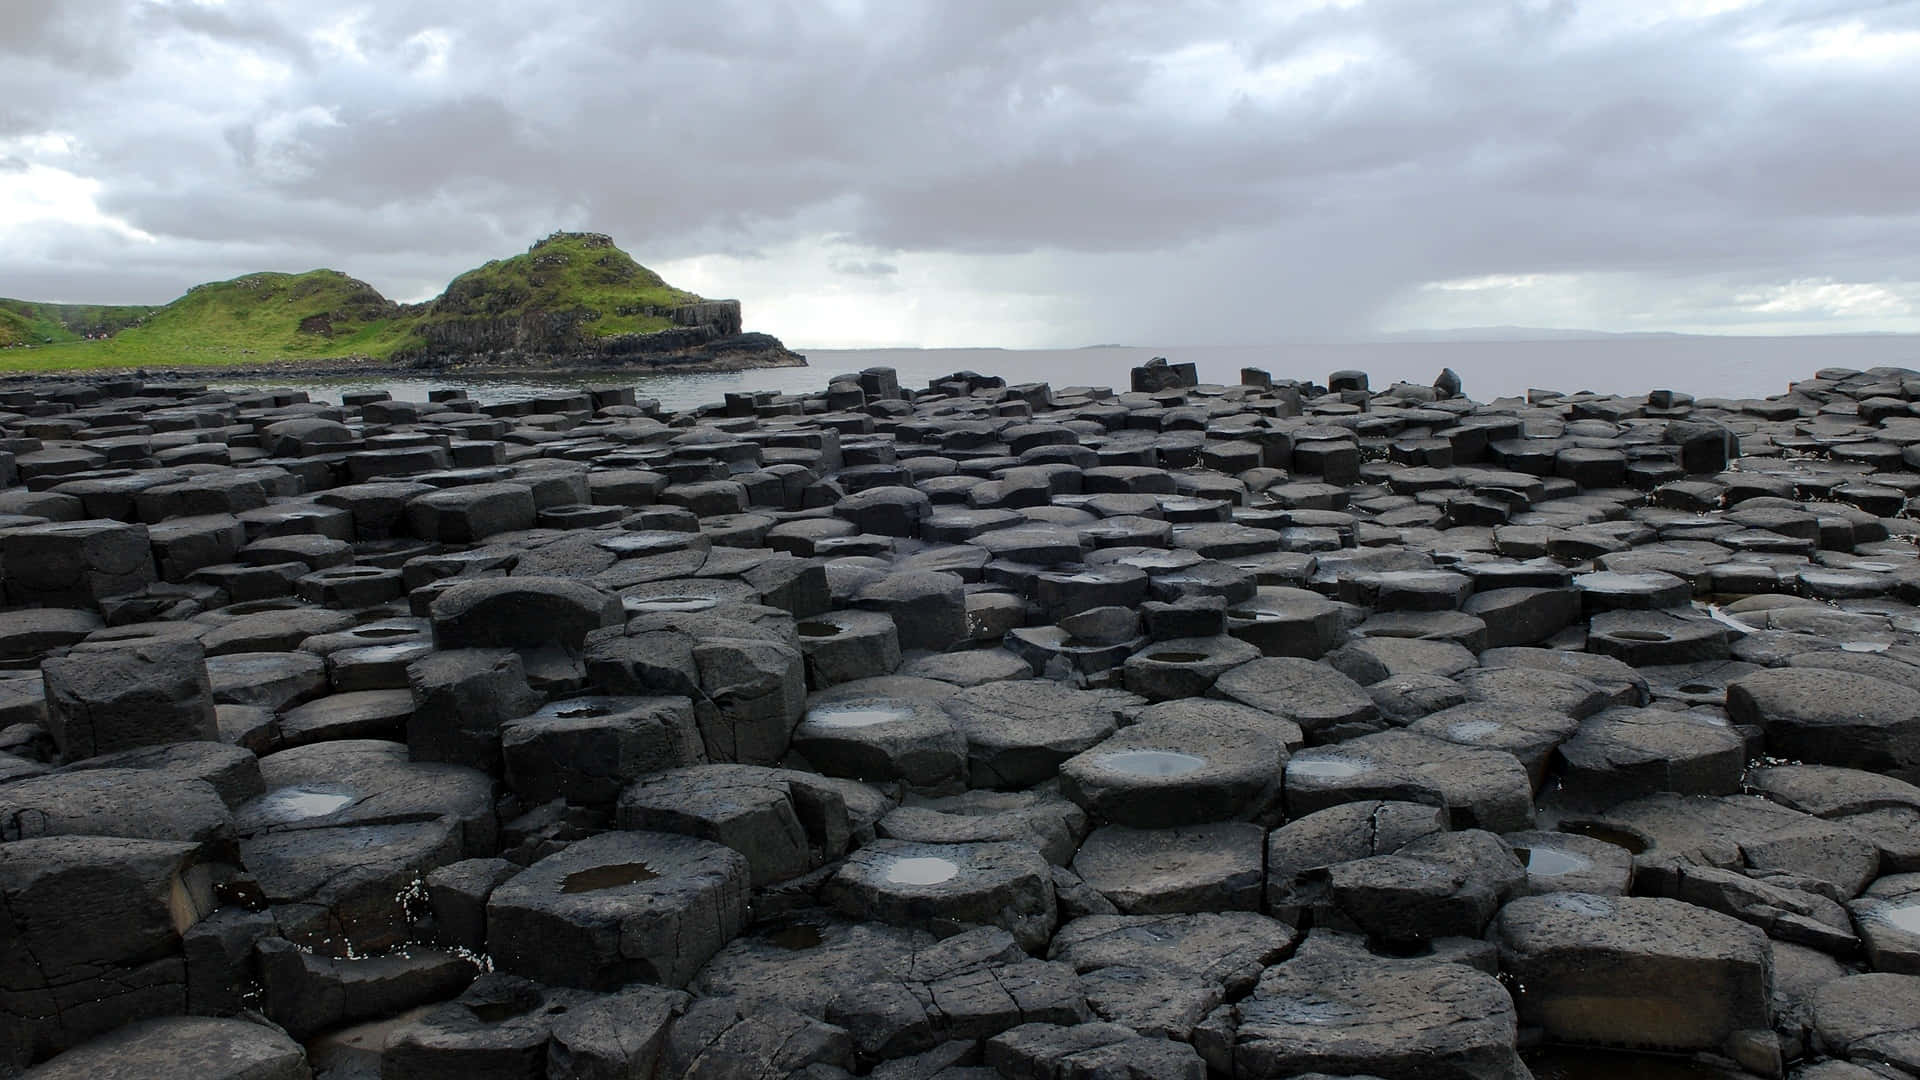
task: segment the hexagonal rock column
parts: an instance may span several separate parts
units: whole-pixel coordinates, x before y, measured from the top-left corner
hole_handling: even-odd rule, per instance
[[[1873,970],[1920,976],[1920,873],[1889,874],[1876,881],[1861,898],[1849,902],[1848,907],[1858,928]]]
[[[242,858],[288,939],[331,955],[387,948],[404,940],[410,928],[405,896],[412,884],[441,865],[496,851],[492,780],[484,773],[458,766],[409,761],[406,746],[381,740],[342,740],[309,745],[268,755],[260,763],[265,793],[235,809]]]
[[[1765,732],[1769,754],[1811,762],[1883,772],[1911,783],[1920,783],[1920,691],[1866,675],[1815,668],[1782,668],[1756,672],[1727,684],[1727,711],[1735,723],[1760,725]]]
[[[54,522],[7,530],[0,538],[0,565],[4,565],[6,597],[9,603],[54,606],[97,607],[101,598],[137,591],[156,580],[152,543],[145,525],[103,520]]]
[[[960,1040],[970,1041],[994,1036],[1025,1021],[1075,1024],[1091,1018],[1078,977],[1068,966],[1029,958],[1006,929],[978,926],[916,951],[907,969],[842,991],[825,1010],[826,1019],[851,1033],[856,1049],[869,1060],[897,1059],[911,1053],[932,1051]]]
[[[1236,638],[1221,636],[1172,639],[1158,642],[1133,654],[1122,666],[1125,689],[1157,702],[1204,696],[1221,673],[1261,656],[1258,648]]]
[[[1298,817],[1339,803],[1375,799],[1435,803],[1447,808],[1454,827],[1509,831],[1531,827],[1534,817],[1531,785],[1525,770],[1512,754],[1497,750],[1482,750],[1403,731],[1391,731],[1299,752],[1286,766],[1286,800],[1289,813]]]
[[[45,659],[41,665],[46,692],[48,729],[68,761],[139,746],[194,740],[218,740],[214,701],[203,648],[194,641],[155,641],[87,654]]]
[[[1115,825],[1093,830],[1073,860],[1071,869],[1124,913],[1157,914],[1204,911],[1258,910],[1261,906],[1266,832],[1261,826],[1243,822],[1222,822],[1174,828],[1145,830]]]
[[[1311,740],[1328,741],[1380,730],[1379,709],[1362,687],[1330,666],[1292,657],[1264,657],[1228,670],[1215,680],[1211,696],[1225,698],[1298,722]]]
[[[903,571],[888,574],[862,587],[854,599],[856,607],[888,613],[895,623],[899,647],[905,650],[919,649],[944,651],[967,640],[968,624],[962,580],[957,575],[930,571]]]
[[[507,785],[535,806],[559,797],[576,804],[602,804],[612,802],[629,781],[663,770],[704,763],[705,754],[689,699],[681,697],[595,697],[565,699],[501,726],[501,741]]]
[[[825,775],[872,781],[903,781],[922,792],[951,793],[965,788],[967,769],[967,742],[938,704],[924,699],[876,697],[832,700],[810,707],[794,731],[792,746],[806,761]]]
[[[568,649],[578,651],[589,633],[600,628],[621,625],[625,617],[618,597],[572,579],[549,577],[480,578],[454,585],[433,600],[431,609],[436,645],[443,649],[480,648],[535,648],[555,642]]]
[[[577,841],[494,889],[488,903],[488,946],[498,969],[554,985],[610,990],[631,982],[654,982],[683,987],[712,955],[745,926],[750,885],[747,859],[727,847],[686,836],[645,832],[613,832]]]
[[[78,835],[119,836],[210,844],[221,854],[230,854],[234,823],[219,792],[204,779],[164,769],[128,768],[91,768],[20,778],[0,785],[0,844],[43,836]]]
[[[532,487],[521,483],[481,483],[436,490],[413,498],[405,506],[405,516],[410,533],[421,539],[453,543],[475,543],[495,534],[532,528],[537,517]]]
[[[197,865],[195,843],[93,836],[48,836],[0,845],[0,909],[7,913],[4,935],[0,935],[0,1036],[0,1070],[65,1048],[131,1020],[180,1012],[186,1009],[186,973],[179,952],[180,934],[215,906],[206,869]]]
[[[1813,1026],[1817,1045],[1830,1055],[1846,1058],[1860,1066],[1874,1066],[1873,1075],[1883,1075],[1889,1065],[1909,1075],[1920,1070],[1920,995],[1920,977],[1878,972],[1841,977],[1824,983],[1812,992]],[[1862,1068],[1848,1076],[1864,1075],[1868,1069]]]
[[[1682,1051],[1720,1048],[1734,1032],[1771,1027],[1772,957],[1766,934],[1731,917],[1675,900],[1554,893],[1515,900],[1501,910],[1492,933],[1500,948],[1502,971],[1513,978],[1520,1019],[1545,1029],[1548,1039],[1565,1042]]]
[[[1243,1078],[1282,1078],[1304,1074],[1367,1075],[1393,1080],[1520,1080],[1531,1075],[1516,1052],[1517,1024],[1512,999],[1498,979],[1461,964],[1389,960],[1351,949],[1321,946],[1316,934],[1295,958],[1266,970],[1252,995],[1234,1005],[1222,1005],[1194,1032],[1193,1043],[1215,1073]]]
[[[1033,951],[1044,947],[1055,927],[1056,909],[1051,869],[1034,848],[1001,843],[925,844],[880,839],[854,852],[822,889],[827,904],[851,916],[948,933],[971,926],[998,926],[1010,932],[1023,948]]]
[[[1189,1041],[1193,1028],[1228,997],[1241,997],[1251,990],[1264,969],[1288,955],[1298,938],[1293,927],[1250,911],[1147,916],[1092,915],[1063,924],[1050,946],[1049,957],[1071,965],[1080,975],[1091,1006],[1100,1017],[1146,1035]]]
[[[633,986],[618,994],[604,996],[566,987],[542,987],[518,976],[490,974],[479,977],[458,997],[416,1013],[373,1035],[380,1074],[390,1080],[485,1080],[513,1078],[652,1076],[661,1055],[668,1025],[687,1001],[685,993],[661,987]]]
[[[407,665],[406,676],[415,707],[407,723],[407,744],[415,760],[455,763],[492,771],[500,763],[499,728],[505,721],[529,713],[541,700],[529,687],[520,655],[506,649],[457,649],[431,652]]]
[[[1731,727],[1703,722],[1686,713],[1650,708],[1614,708],[1583,720],[1577,733],[1559,746],[1557,753],[1562,765],[1562,791],[1570,806],[1602,808],[1633,798],[1665,791],[1687,794],[1729,794],[1739,790],[1745,766],[1745,741]]]
[[[1262,818],[1279,811],[1282,770],[1289,756],[1284,743],[1271,735],[1239,724],[1212,722],[1200,717],[1183,720],[1167,715],[1161,720],[1129,726],[1060,765],[1061,791],[1098,821],[1152,829],[1222,820]]]
[[[969,785],[976,788],[1026,788],[1055,776],[1060,763],[1115,733],[1122,710],[1145,704],[1142,698],[1125,692],[1109,690],[1078,690],[1055,682],[1030,680],[987,684],[964,690],[941,702],[968,742]]]
[[[852,830],[846,803],[835,781],[798,771],[737,764],[710,764],[662,772],[631,784],[619,797],[616,820],[620,828],[678,833],[725,845],[746,857],[754,886],[759,887],[803,874],[846,852]]]
[[[805,658],[809,685],[816,690],[857,679],[892,674],[902,660],[899,637],[892,618],[883,612],[836,611],[801,621],[797,626],[799,646]]]
[[[1056,1024],[1035,1021],[1021,1025],[991,1039],[986,1043],[985,1058],[997,1076],[1105,1076],[1114,1075],[1163,1077],[1172,1080],[1206,1080],[1206,1065],[1194,1049],[1184,1043],[1157,1037],[1142,1036],[1127,1027],[1112,1023]]]
[[[63,1054],[33,1071],[34,1080],[113,1080],[120,1077],[139,1077],[148,1080],[307,1080],[310,1073],[305,1051],[299,1043],[269,1026],[237,1018],[171,1017],[128,1025]]]
[[[622,627],[609,627],[590,635],[585,654],[586,671],[596,686],[615,694],[667,694],[691,697],[709,761],[773,764],[784,758],[793,726],[803,712],[806,696],[805,663],[782,612],[739,604],[720,616],[705,610],[686,612],[642,612]],[[760,615],[770,619],[766,625],[753,620]]]

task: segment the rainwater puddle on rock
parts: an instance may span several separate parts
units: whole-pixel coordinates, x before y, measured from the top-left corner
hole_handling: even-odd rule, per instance
[[[1228,618],[1256,622],[1277,620],[1283,617],[1282,613],[1264,609],[1242,608],[1227,611]]]
[[[1096,759],[1101,767],[1126,774],[1149,777],[1171,777],[1193,772],[1205,766],[1205,759],[1189,754],[1168,751],[1138,750],[1105,754]]]
[[[561,892],[571,894],[603,890],[655,880],[659,875],[644,863],[635,862],[594,867],[569,874],[563,881]]]
[[[258,805],[259,812],[268,820],[274,822],[286,822],[324,816],[335,812],[354,801],[355,795],[298,788],[285,788],[266,794]]]
[[[1878,653],[1885,652],[1889,647],[1888,643],[1882,642],[1858,641],[1842,642],[1840,647],[1842,651],[1854,653]]]
[[[1911,902],[1888,908],[1883,908],[1873,917],[1905,933],[1920,935],[1920,902]]]
[[[1145,658],[1150,661],[1173,664],[1199,663],[1208,659],[1207,654],[1188,652],[1175,652],[1150,653]]]
[[[1528,875],[1538,877],[1554,877],[1589,868],[1593,865],[1590,859],[1574,853],[1545,847],[1535,847],[1528,850],[1525,861]]]
[[[792,951],[799,951],[818,947],[824,939],[819,927],[808,923],[796,923],[771,931],[765,935],[765,940],[778,947]]]
[[[1324,759],[1310,760],[1294,759],[1287,764],[1286,771],[1289,775],[1318,779],[1340,779],[1352,777],[1371,770],[1371,763]]]
[[[1544,1047],[1522,1052],[1522,1059],[1537,1080],[1738,1080],[1747,1074],[1717,1067],[1685,1057],[1654,1054],[1643,1054],[1583,1048]]]
[[[576,718],[606,716],[610,714],[610,710],[603,706],[587,704],[557,707],[551,714],[558,718]]]
[[[624,605],[629,612],[638,613],[664,613],[705,611],[718,606],[719,601],[711,597],[683,596],[665,596],[667,597],[627,598]]]
[[[950,880],[959,874],[959,866],[948,859],[933,857],[909,857],[893,859],[888,865],[885,878],[888,883],[906,885],[934,885]]]
[[[813,726],[831,728],[857,728],[877,725],[905,718],[910,710],[894,705],[873,703],[826,705],[807,711],[804,722]]]
[[[423,632],[416,628],[381,626],[359,628],[350,632],[356,637],[378,639],[409,636],[422,636]]]
[[[1483,719],[1458,721],[1447,727],[1447,737],[1451,740],[1476,742],[1496,733],[1500,730],[1501,725],[1495,721]]]

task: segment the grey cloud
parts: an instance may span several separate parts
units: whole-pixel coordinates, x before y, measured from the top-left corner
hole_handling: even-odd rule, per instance
[[[1856,22],[1868,32],[1920,28],[1920,6],[1776,0],[1702,19],[1596,29],[1595,20],[1635,18],[1630,6],[1385,0],[1276,18],[1274,5],[1208,0],[1180,3],[1003,0],[869,4],[857,18],[800,2],[602,5],[567,11],[496,0],[260,9],[15,0],[23,15],[0,33],[0,53],[31,58],[0,78],[0,131],[67,131],[84,141],[105,210],[191,253],[189,270],[241,272],[262,252],[311,253],[305,262],[429,281],[566,224],[608,230],[647,261],[760,248],[826,234],[875,251],[1030,257],[1036,290],[1058,295],[1062,319],[1089,337],[1171,340],[1197,326],[1237,339],[1361,330],[1385,303],[1420,281],[1495,273],[1633,273],[1661,279],[1866,275],[1920,277],[1920,145],[1904,137],[1920,74],[1913,62],[1783,60],[1792,43]],[[164,109],[168,82],[210,74],[164,68],[164,43],[194,40],[256,56],[282,73],[204,117]],[[1177,89],[1164,59],[1190,49],[1187,75],[1201,83],[1269,65],[1312,64],[1330,47],[1356,51],[1353,67],[1262,89]],[[308,34],[358,10],[354,61]],[[851,255],[830,265],[850,277],[887,278],[890,263]],[[148,268],[162,257],[119,252]]]

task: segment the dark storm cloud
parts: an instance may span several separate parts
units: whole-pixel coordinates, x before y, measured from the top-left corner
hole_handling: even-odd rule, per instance
[[[0,78],[0,157],[34,157],[5,136],[58,135],[72,144],[55,166],[99,182],[96,204],[155,243],[101,248],[103,273],[123,290],[179,268],[192,280],[242,272],[263,255],[428,283],[562,226],[607,230],[647,261],[758,251],[825,236],[860,250],[827,262],[838,275],[888,280],[915,253],[1032,259],[1031,287],[1056,293],[1072,321],[1143,339],[1191,330],[1197,307],[1222,339],[1363,330],[1387,302],[1424,282],[1498,274],[1635,274],[1652,279],[1920,279],[1920,145],[1906,135],[1920,78],[1920,5],[1820,2],[1604,4],[1382,0],[1366,3],[889,2],[548,5],[503,2],[259,5],[13,0],[20,14],[0,30]],[[41,256],[0,256],[0,293],[24,291],[56,265],[45,244]]]

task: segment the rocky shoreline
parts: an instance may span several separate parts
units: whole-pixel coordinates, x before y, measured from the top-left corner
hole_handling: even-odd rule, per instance
[[[692,331],[665,331],[615,340],[609,347],[592,351],[552,353],[506,350],[424,358],[402,362],[332,358],[288,358],[256,364],[167,368],[98,368],[76,371],[0,371],[0,387],[79,383],[115,383],[127,380],[188,380],[290,377],[414,378],[439,376],[460,377],[619,378],[638,375],[725,372],[806,366],[805,355],[793,352],[773,336],[755,332],[716,338]],[[622,348],[620,341],[640,344]]]
[[[1030,1078],[1527,1078],[1535,1053],[1639,1051],[1696,1075],[1852,1080],[1920,1076],[1920,525],[1920,372],[1824,370],[1768,400],[1554,393],[1474,403],[1449,371],[1434,385],[1371,389],[1364,373],[1197,386],[1190,366],[1150,364],[1121,392],[957,373],[918,390],[872,368],[804,396],[749,394],[676,415],[618,385],[503,404],[351,394],[341,406],[144,379],[38,380],[0,398],[0,1075],[213,1080],[737,1077]]]

